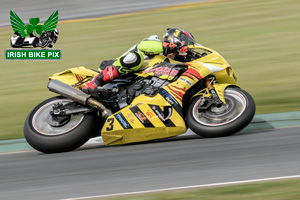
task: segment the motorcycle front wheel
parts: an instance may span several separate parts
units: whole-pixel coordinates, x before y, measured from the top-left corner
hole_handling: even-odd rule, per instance
[[[100,133],[100,121],[98,116],[94,113],[81,114],[71,115],[60,121],[54,121],[49,112],[53,111],[53,106],[59,102],[64,105],[73,101],[64,97],[59,96],[48,99],[41,103],[32,110],[25,121],[24,128],[24,134],[25,138],[30,145],[35,149],[41,152],[48,153],[55,153],[71,151],[81,146],[85,143],[92,137]]]
[[[230,87],[225,90],[225,98],[226,104],[216,105],[212,105],[205,110],[201,109],[201,97],[199,97],[193,101],[193,103],[189,106],[187,114],[187,124],[190,129],[198,135],[206,138],[223,137],[232,135],[238,132],[247,126],[251,121],[254,116],[255,112],[255,103],[253,99],[250,94],[240,88]]]

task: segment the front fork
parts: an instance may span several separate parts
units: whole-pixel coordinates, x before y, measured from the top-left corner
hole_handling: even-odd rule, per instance
[[[213,78],[206,78],[205,82],[206,86],[206,88],[199,92],[205,91],[201,94],[202,93],[198,94],[201,95],[201,100],[198,108],[202,110],[205,110],[209,108],[213,104],[217,106],[223,104],[221,100],[219,98],[215,90],[213,83],[215,79],[214,80],[214,76]]]
[[[215,78],[213,77],[209,78],[206,78],[205,83],[206,88],[205,88],[194,95],[192,99],[194,99],[194,97],[201,96],[201,100],[200,105],[201,109],[206,109],[213,104],[218,105],[226,104],[224,93],[225,93],[225,89],[232,84],[221,84],[215,83]]]
[[[206,91],[209,91],[211,94],[213,101],[214,99],[214,104],[219,105],[223,104],[222,103],[222,102],[219,97],[212,83],[214,82],[215,78],[213,78],[215,77],[211,78],[211,80],[208,78],[206,78]]]

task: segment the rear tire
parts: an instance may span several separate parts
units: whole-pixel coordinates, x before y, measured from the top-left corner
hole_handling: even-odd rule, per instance
[[[228,136],[232,135],[238,132],[247,126],[251,121],[254,116],[255,112],[255,103],[253,99],[250,94],[243,90],[239,88],[230,87],[225,90],[225,97],[226,103],[218,107],[214,105],[205,110],[198,109],[201,101],[200,97],[193,101],[193,103],[189,106],[187,114],[187,124],[190,129],[194,132],[200,136],[207,138],[221,137]]]
[[[94,113],[72,115],[69,120],[64,123],[60,126],[52,126],[47,122],[47,118],[49,118],[49,113],[54,103],[61,102],[65,104],[73,101],[64,97],[53,97],[41,103],[33,109],[26,119],[24,126],[24,134],[25,138],[30,145],[35,149],[42,152],[47,153],[55,153],[71,151],[81,146],[89,140],[89,139],[97,134],[100,134],[100,118]]]

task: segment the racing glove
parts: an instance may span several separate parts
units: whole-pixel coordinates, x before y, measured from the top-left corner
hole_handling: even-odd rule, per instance
[[[163,42],[163,54],[166,55],[172,53],[176,53],[177,51],[177,45],[175,43]]]
[[[179,55],[185,56],[185,54],[186,56],[189,50],[189,48],[185,45],[181,47],[179,53]]]
[[[96,92],[97,87],[99,87],[99,83],[97,79],[99,78],[100,74],[100,73],[94,77],[90,79],[90,81],[85,84],[82,88],[82,91],[88,94],[95,94]]]
[[[93,95],[101,90],[98,88],[109,82],[119,77],[120,76],[118,71],[116,67],[113,65],[109,65],[111,66],[108,66],[97,75],[93,78],[87,83],[82,87],[82,91],[88,94],[92,94]]]

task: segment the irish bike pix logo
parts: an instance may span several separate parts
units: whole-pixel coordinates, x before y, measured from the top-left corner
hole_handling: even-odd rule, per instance
[[[58,20],[58,10],[53,12],[49,18],[43,24],[39,24],[41,19],[37,18],[29,18],[29,24],[26,25],[16,13],[10,10],[10,20],[11,24],[14,34],[10,39],[10,44],[13,49],[6,49],[6,60],[61,60],[61,49],[50,49],[57,41],[59,33],[59,29],[57,28]]]

